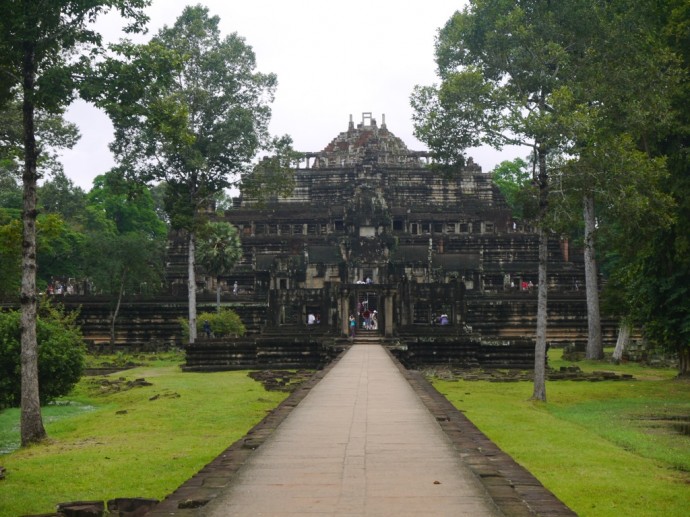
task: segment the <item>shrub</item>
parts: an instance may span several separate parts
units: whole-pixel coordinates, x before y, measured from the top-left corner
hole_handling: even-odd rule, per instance
[[[77,313],[67,314],[62,309],[46,304],[40,308],[37,324],[39,391],[41,403],[44,404],[60,396],[66,395],[78,381],[82,374],[85,362],[85,348],[80,330],[75,323]],[[20,406],[21,398],[21,368],[20,313],[16,311],[0,312],[0,408]]]
[[[220,311],[214,312],[203,312],[197,315],[197,335],[201,337],[204,333],[204,322],[208,321],[210,325],[212,334],[216,337],[233,336],[244,336],[246,329],[239,316],[236,312],[230,309],[221,309]],[[189,336],[189,327],[188,320],[181,318],[179,320],[186,340]]]

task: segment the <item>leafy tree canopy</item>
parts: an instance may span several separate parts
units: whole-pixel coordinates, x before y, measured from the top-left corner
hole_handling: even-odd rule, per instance
[[[64,109],[55,109],[53,113],[39,108],[35,114],[35,121],[36,143],[38,155],[37,165],[43,173],[62,174],[62,165],[59,159],[58,150],[65,149],[71,149],[78,142],[80,135],[76,125],[63,119]],[[7,177],[13,176],[19,180],[24,163],[24,152],[22,106],[21,100],[16,96],[0,107],[0,175]]]
[[[258,205],[263,206],[267,201],[281,197],[285,197],[292,193],[295,184],[294,177],[294,167],[296,162],[303,154],[293,150],[291,137],[285,135],[281,138],[275,138],[272,143],[273,154],[265,157],[255,166],[251,172],[242,178],[242,193],[250,199],[256,200]]]
[[[123,17],[133,22],[125,30],[133,31],[141,29],[146,19],[142,10],[149,0],[67,0],[56,2],[24,0],[0,0],[0,89],[0,108],[4,108],[16,95],[21,99],[23,138],[23,203],[22,218],[23,222],[21,302],[21,443],[25,445],[43,440],[46,435],[41,417],[37,360],[37,339],[36,232],[35,227],[37,211],[36,187],[41,172],[38,167],[41,156],[40,142],[36,139],[36,119],[41,112],[59,114],[72,99],[82,71],[91,69],[89,48],[95,50],[100,46],[100,35],[90,28],[97,16],[112,9],[117,9]],[[77,55],[77,47],[82,53]]]
[[[85,242],[85,235],[68,224],[59,214],[42,214],[37,217],[37,235],[38,263],[37,280],[39,289],[44,290],[53,278],[76,277],[82,276],[82,259]],[[13,217],[0,218],[0,257],[2,264],[0,271],[0,294],[6,296],[16,296],[19,291],[21,276],[21,261],[22,227],[19,214],[15,213]]]
[[[75,222],[82,218],[86,203],[86,193],[79,187],[61,171],[57,171],[39,187],[38,192],[39,203],[43,211],[48,213],[59,214],[66,220]]]
[[[223,275],[227,275],[241,257],[242,253],[242,249],[238,231],[232,224],[222,222],[210,222],[200,229],[197,242],[199,262],[207,271],[210,274],[217,277]]]
[[[32,102],[36,108],[58,113],[72,100],[79,79],[90,65],[89,55],[83,54],[75,60],[69,50],[82,45],[96,51],[103,37],[89,25],[100,15],[115,9],[130,23],[123,30],[130,32],[140,31],[148,20],[142,9],[150,4],[150,0],[68,0],[53,5],[49,2],[25,0],[1,0],[0,8],[3,15],[0,20],[0,68],[6,72],[0,75],[0,107],[11,101],[22,83],[26,45],[31,45],[34,65],[40,72],[32,89]]]
[[[78,381],[81,376],[85,361],[85,349],[80,331],[75,322],[78,312],[67,313],[57,306],[53,306],[47,303],[42,304],[37,322],[37,337],[39,345],[38,358],[38,372],[41,389],[40,394],[41,402],[46,403],[60,396],[67,394]],[[20,405],[20,314],[16,311],[0,312],[0,409]]]
[[[22,190],[17,178],[9,171],[0,166],[0,209],[4,209],[21,210],[22,202]]]
[[[187,230],[188,270],[188,298],[190,342],[196,338],[195,232],[202,226],[217,194],[232,185],[246,172],[253,157],[270,143],[268,128],[276,83],[276,75],[257,72],[255,55],[250,46],[236,33],[221,38],[218,16],[210,16],[208,8],[199,5],[185,8],[172,27],[165,26],[146,44],[138,45],[125,41],[111,47],[119,56],[100,63],[83,89],[83,95],[92,100],[109,114],[115,129],[115,139],[111,146],[123,174],[142,183],[165,182],[165,202],[172,228]]]
[[[115,140],[111,147],[125,174],[141,181],[164,181],[170,186],[168,206],[181,216],[172,221],[173,226],[189,227],[193,220],[193,214],[217,192],[230,186],[236,177],[245,172],[250,161],[259,149],[268,145],[268,125],[276,81],[275,75],[255,72],[256,60],[252,50],[237,33],[221,38],[218,16],[210,16],[207,7],[186,7],[172,27],[165,26],[149,43],[140,45],[124,42],[112,47],[121,57],[102,62],[84,93],[109,113],[115,127]],[[106,84],[123,85],[116,89],[104,88]]]
[[[203,331],[205,323],[208,322],[212,333],[214,337],[233,336],[242,336],[246,333],[246,329],[239,316],[236,312],[230,309],[222,309],[216,312],[204,312],[199,314],[197,326],[197,330],[200,335]],[[187,320],[181,319],[179,321],[185,336],[189,336],[189,325]]]
[[[492,180],[499,188],[501,192],[505,197],[507,203],[511,209],[514,217],[519,220],[523,220],[536,217],[536,194],[532,186],[532,172],[529,168],[529,164],[524,160],[519,157],[511,161],[503,161],[492,170]]]
[[[157,213],[154,199],[150,188],[136,182],[127,179],[115,170],[94,179],[93,187],[88,194],[88,204],[92,209],[101,211],[105,218],[113,222],[117,233],[122,234],[138,232],[156,239],[164,238],[168,232],[166,226]]]

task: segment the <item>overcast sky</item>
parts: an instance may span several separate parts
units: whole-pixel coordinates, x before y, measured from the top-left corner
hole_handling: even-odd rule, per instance
[[[363,112],[371,112],[379,124],[384,113],[388,129],[403,140],[411,150],[422,150],[426,147],[414,138],[409,100],[413,87],[418,84],[428,85],[435,82],[434,43],[438,29],[465,3],[461,0],[350,0],[343,2],[319,0],[202,0],[212,15],[218,15],[223,36],[236,31],[255,50],[258,71],[277,74],[278,84],[270,129],[273,135],[291,134],[296,150],[306,152],[320,151],[339,133],[346,130],[350,114],[358,124]],[[107,147],[112,138],[112,127],[104,114],[82,102],[77,102],[68,111],[67,118],[79,126],[83,138],[74,150],[63,153],[64,173],[85,190],[91,189],[93,177],[109,170],[115,164]],[[147,12],[150,18],[148,39],[164,25],[172,25],[185,6],[199,3],[179,0],[155,0]],[[478,149],[470,153],[486,172],[502,160],[527,155],[526,151],[510,149],[500,153],[489,149]],[[122,37],[116,16],[101,18],[98,27],[107,40],[115,41]]]

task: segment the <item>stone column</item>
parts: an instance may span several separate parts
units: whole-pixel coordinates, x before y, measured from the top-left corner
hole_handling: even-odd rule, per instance
[[[339,312],[341,319],[341,331],[342,335],[347,336],[349,335],[349,318],[350,312],[348,304],[348,294],[347,289],[342,289],[340,295],[339,308]]]
[[[391,291],[387,291],[385,295],[384,310],[384,319],[385,325],[384,334],[387,338],[393,335],[394,325],[394,314],[393,295]]]

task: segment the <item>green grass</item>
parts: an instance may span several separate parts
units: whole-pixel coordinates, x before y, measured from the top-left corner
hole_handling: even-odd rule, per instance
[[[286,393],[266,392],[261,385],[248,377],[246,372],[182,373],[177,366],[170,365],[171,359],[161,359],[150,365],[139,367],[106,377],[84,378],[68,398],[72,404],[44,407],[44,421],[50,438],[47,442],[0,456],[0,464],[8,470],[6,479],[0,482],[0,517],[52,512],[56,503],[75,500],[105,500],[117,497],[143,497],[160,499],[170,493],[245,433],[286,397]],[[0,412],[0,444],[17,442],[18,410]],[[144,378],[153,385],[126,389],[126,383],[106,384],[102,380],[115,381],[120,378],[130,380]]]
[[[4,411],[0,411],[0,457],[19,448],[20,442],[19,421],[20,413],[18,408],[13,408]],[[95,406],[86,403],[82,403],[75,401],[59,401],[42,408],[42,417],[45,425],[49,425],[62,419],[78,415],[85,412],[95,410]]]
[[[50,439],[47,443],[0,456],[0,464],[7,469],[7,479],[0,482],[0,517],[52,511],[57,502],[125,497],[163,498],[240,437],[287,395],[266,391],[243,371],[206,374],[182,373],[176,365],[181,361],[178,353],[156,355],[100,356],[90,359],[92,367],[104,362],[136,362],[144,365],[109,377],[84,378],[68,398],[42,410]],[[654,416],[690,415],[690,382],[675,380],[675,371],[628,364],[616,366],[594,361],[575,363],[585,371],[606,370],[633,374],[637,380],[594,382],[555,381],[547,384],[548,403],[531,402],[532,383],[451,382],[437,381],[433,383],[496,443],[539,478],[552,491],[582,517],[686,516],[690,497],[690,437],[676,434],[644,418]],[[0,411],[0,450],[18,443],[18,410]],[[132,380],[143,377],[154,385],[116,390],[118,379]],[[561,359],[559,350],[551,350],[551,367],[571,365]]]
[[[690,418],[690,382],[675,379],[675,371],[631,365],[616,366],[600,362],[590,361],[576,364],[585,371],[602,370],[634,374],[637,380],[592,382],[556,381],[547,383],[547,403],[531,402],[532,383],[495,383],[480,381],[434,381],[434,385],[490,438],[532,473],[580,516],[643,517],[660,515],[671,517],[687,515],[690,498],[690,438],[645,418],[663,415],[683,415]],[[556,357],[550,360],[552,367],[569,364]]]
[[[147,365],[152,366],[172,366],[184,363],[185,359],[184,352],[179,349],[174,349],[169,351],[152,353],[125,353],[121,352],[110,354],[87,354],[86,359],[86,368],[116,367],[143,366]]]

